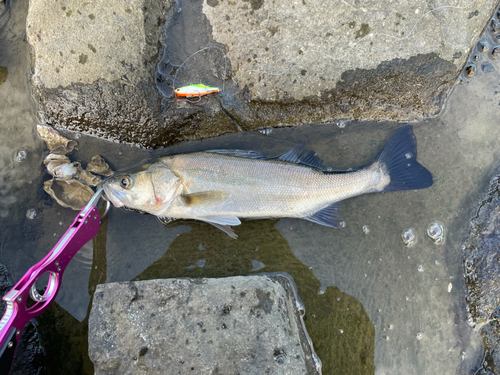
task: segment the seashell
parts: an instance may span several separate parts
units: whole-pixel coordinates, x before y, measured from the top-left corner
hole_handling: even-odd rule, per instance
[[[113,174],[114,173],[110,168],[109,166],[100,155],[95,155],[88,164],[86,170],[104,176],[109,176]]]
[[[65,163],[67,164],[62,164],[58,165],[54,168],[53,169],[51,174],[58,179],[69,180],[74,177],[77,173],[77,169],[74,164],[75,163]],[[49,166],[47,166],[48,171],[49,170]]]
[[[77,173],[75,177],[78,180],[89,186],[97,186],[102,180],[102,178],[82,168],[80,163],[76,162],[73,164],[75,164],[77,169]]]
[[[53,179],[44,182],[44,190],[59,204],[64,207],[70,208],[74,210],[81,210],[90,200],[94,194],[94,191],[89,187],[74,179],[70,180]]]
[[[70,160],[66,155],[60,154],[54,154],[50,153],[46,158],[45,157],[44,164],[47,165],[51,162],[58,161],[63,161],[61,162],[66,163],[70,162]]]
[[[41,137],[45,142],[51,153],[64,155],[73,152],[73,150],[77,148],[78,143],[76,141],[67,139],[61,135],[53,128],[49,126],[45,125],[37,125],[37,130]]]
[[[67,156],[63,155],[54,154],[50,154],[45,158],[44,163],[47,168],[48,173],[57,178],[62,179],[68,180],[72,178],[76,175],[77,171],[77,164],[70,162],[70,160]]]

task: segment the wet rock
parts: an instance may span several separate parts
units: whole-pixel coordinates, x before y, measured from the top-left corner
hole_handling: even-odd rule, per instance
[[[89,355],[94,363],[96,374],[115,373],[126,373],[132,369],[136,373],[241,373],[310,374],[318,373],[314,360],[314,353],[308,340],[297,305],[297,300],[289,280],[285,277],[277,275],[272,276],[258,275],[215,279],[160,279],[147,281],[103,284],[97,287],[89,320]]]
[[[45,356],[41,343],[41,338],[37,326],[36,321],[33,319],[26,325],[21,334],[21,337],[18,343],[14,359],[10,373],[12,375],[36,374],[39,375],[46,374],[44,363]],[[9,279],[9,275],[5,266],[0,263],[0,317],[4,315],[6,303],[1,298],[12,289],[13,285]]]
[[[479,205],[476,216],[470,220],[471,229],[463,247],[467,250],[464,259],[464,273],[467,289],[467,301],[470,314],[468,318],[470,324],[482,324],[481,333],[484,340],[485,349],[484,361],[482,371],[477,373],[496,373],[500,367],[500,254],[497,247],[500,242],[500,177],[496,176],[491,183],[489,191]]]
[[[41,137],[45,142],[51,153],[56,154],[65,155],[71,153],[76,148],[78,144],[76,141],[67,139],[58,132],[53,127],[46,125],[37,125],[37,130]]]
[[[44,191],[48,193],[57,203],[64,207],[73,209],[74,210],[81,210],[90,200],[95,193],[92,189],[78,181],[73,179],[69,180],[55,179],[44,181]]]
[[[113,172],[109,166],[105,161],[100,155],[97,155],[93,156],[90,163],[88,163],[87,167],[87,171],[95,173],[104,176],[109,176],[113,174]]]
[[[170,0],[133,0],[120,5],[114,2],[83,2],[70,0],[56,6],[41,0],[30,1],[27,19],[27,38],[32,48],[33,58],[33,72],[31,78],[35,96],[40,100],[39,115],[42,120],[57,127],[66,128],[110,139],[149,143],[158,128],[155,111],[159,110],[159,97],[155,89],[152,71],[156,67],[166,16],[171,4]]]
[[[349,1],[328,3],[318,0],[307,0],[298,3],[262,1],[244,2],[233,5],[229,2],[219,2],[216,6],[204,1],[203,10],[212,26],[214,40],[228,46],[228,57],[232,63],[235,79],[241,87],[248,86],[252,97],[263,101],[286,97],[300,99],[334,89],[344,72],[359,69],[372,70],[396,57],[404,61],[420,55],[436,54],[441,60],[453,62],[456,76],[465,61],[465,55],[453,61],[453,57],[458,51],[466,55],[470,49],[470,41],[479,37],[478,33],[487,22],[496,3],[492,1],[468,9],[454,10],[437,9],[422,19],[424,14],[432,10],[436,6],[425,6],[419,1],[389,2],[365,1],[361,4]],[[478,17],[467,19],[471,9],[479,9]]]
[[[32,0],[30,4],[27,26],[27,36],[34,58],[31,80],[39,105],[39,115],[46,123],[112,140],[153,147],[230,132],[280,126],[332,121],[336,118],[414,120],[437,114],[441,109],[449,89],[463,70],[469,51],[477,44],[480,31],[489,21],[497,2],[488,0],[470,5],[465,1],[455,4],[460,8],[432,6],[415,0],[407,2],[347,1],[326,3],[316,0],[293,3],[284,0],[270,1],[193,1],[173,4],[169,1],[133,0],[128,7],[116,7],[103,3],[82,3],[72,0],[61,7],[52,7],[42,0]],[[193,103],[175,100],[172,89],[192,83],[202,83],[224,89],[221,94],[209,96]],[[43,36],[64,34],[64,38]]]

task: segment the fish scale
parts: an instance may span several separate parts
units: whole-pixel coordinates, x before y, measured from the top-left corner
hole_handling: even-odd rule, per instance
[[[279,217],[285,213],[289,217],[303,217],[332,203],[368,192],[373,188],[369,186],[372,181],[380,179],[379,172],[366,170],[344,174],[326,174],[310,167],[279,161],[266,161],[240,158],[208,153],[194,153],[162,158],[162,162],[178,175],[185,183],[189,183],[188,194],[206,191],[221,191],[227,194],[228,199],[221,202],[213,202],[203,207],[194,207],[188,211],[182,204],[170,208],[169,216],[177,217],[185,213],[208,214],[216,208],[221,215],[232,215],[243,218],[268,217]],[[213,178],[214,172],[218,178]]]

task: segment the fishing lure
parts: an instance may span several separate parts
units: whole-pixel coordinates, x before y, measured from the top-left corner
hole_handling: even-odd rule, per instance
[[[220,92],[220,88],[207,86],[203,84],[195,84],[181,87],[175,90],[174,91],[177,96],[190,98],[191,97],[199,97],[210,94]]]

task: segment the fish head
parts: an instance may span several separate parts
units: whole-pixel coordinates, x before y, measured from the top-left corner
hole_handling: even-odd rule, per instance
[[[100,185],[103,189],[105,197],[116,207],[123,207],[140,211],[156,215],[161,215],[168,207],[174,198],[181,194],[182,186],[178,177],[165,165],[159,162],[142,165],[128,170],[118,171],[103,181]]]

